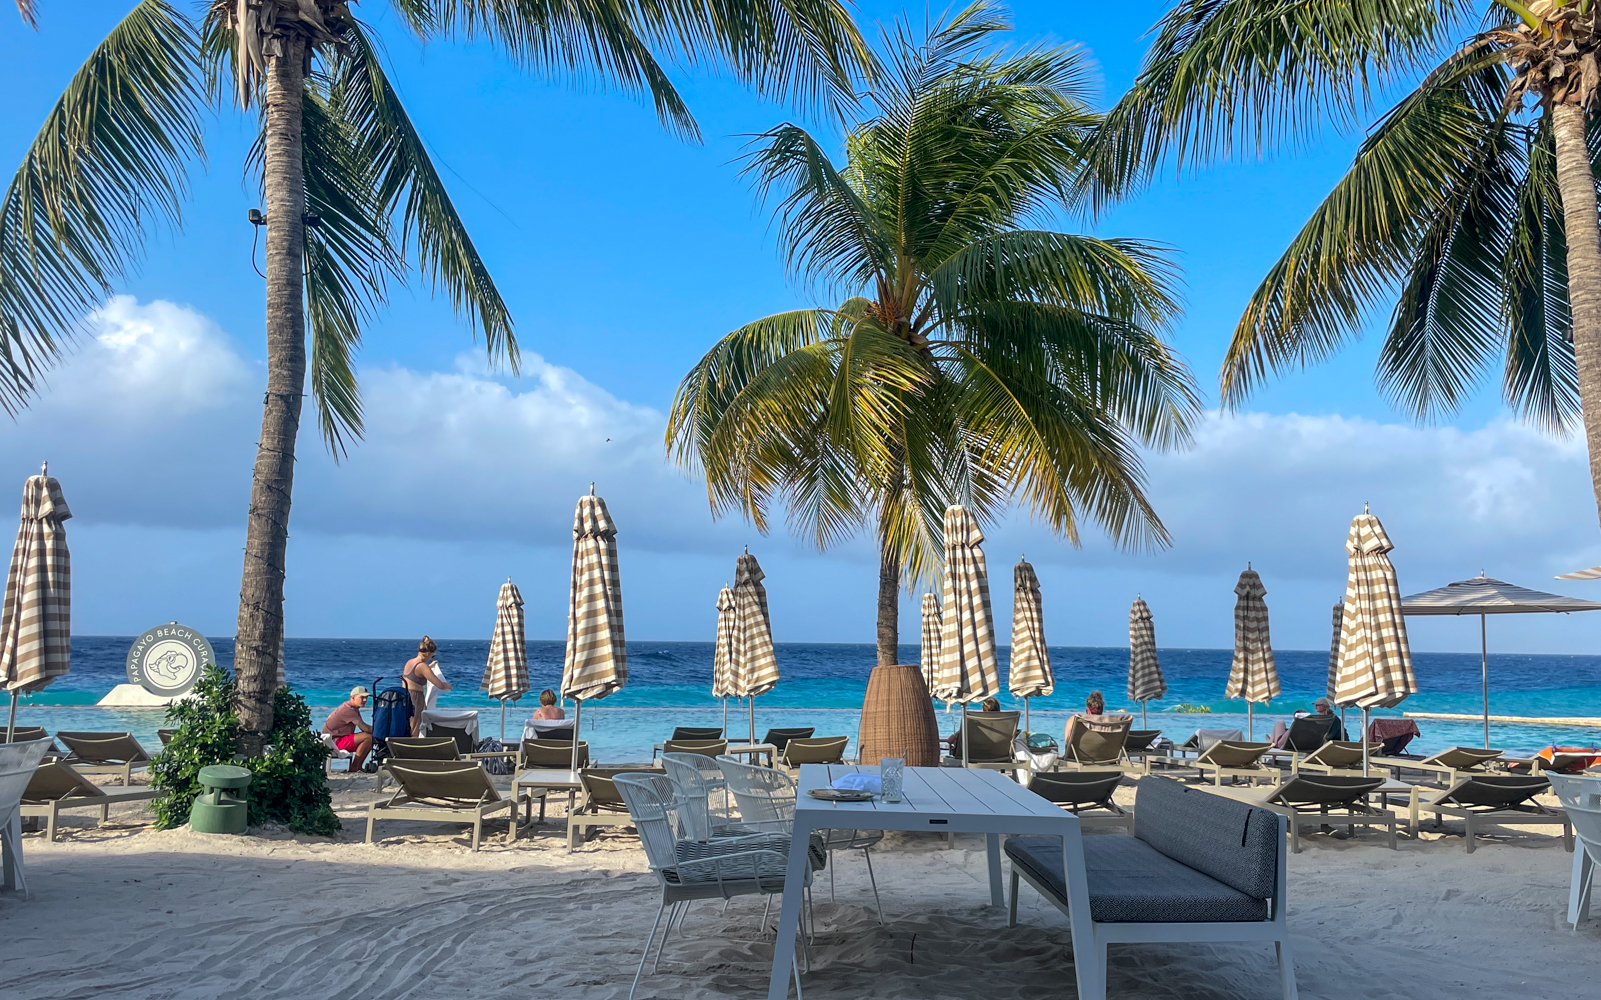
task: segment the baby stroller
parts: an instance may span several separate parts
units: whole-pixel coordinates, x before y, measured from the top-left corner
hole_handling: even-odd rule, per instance
[[[378,686],[383,677],[379,677],[373,682],[374,698],[373,723],[373,749],[364,768],[369,773],[376,772],[381,763],[391,755],[386,742],[391,737],[407,737],[411,736],[412,703],[409,693],[402,687],[392,687],[380,690]]]

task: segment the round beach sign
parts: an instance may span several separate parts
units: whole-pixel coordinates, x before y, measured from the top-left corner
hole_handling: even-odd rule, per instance
[[[173,622],[147,630],[136,639],[128,655],[126,667],[128,680],[150,693],[165,698],[175,698],[190,692],[204,666],[217,662],[213,650],[206,638],[194,629]]]

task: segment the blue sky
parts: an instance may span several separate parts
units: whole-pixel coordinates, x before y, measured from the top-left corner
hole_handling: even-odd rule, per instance
[[[871,641],[873,558],[863,543],[821,555],[779,533],[765,539],[737,522],[712,523],[697,487],[663,462],[660,421],[678,379],[719,334],[746,320],[811,300],[787,282],[762,211],[737,169],[743,136],[799,116],[703,71],[676,74],[707,139],[697,147],[668,136],[638,99],[524,73],[484,47],[416,44],[372,1],[357,10],[381,31],[395,81],[509,303],[530,365],[521,380],[484,370],[468,330],[422,291],[402,292],[369,332],[360,362],[370,410],[370,439],[341,467],[303,436],[290,557],[289,628],[293,635],[487,635],[497,584],[510,574],[529,598],[531,636],[562,634],[572,502],[593,478],[620,522],[630,635],[650,639],[710,638],[714,595],[746,543],[764,559],[779,640]],[[1090,535],[1077,551],[1015,515],[989,533],[998,614],[1009,621],[1008,566],[1024,552],[1041,572],[1053,644],[1122,644],[1135,592],[1151,602],[1163,645],[1227,645],[1233,581],[1248,560],[1264,575],[1278,645],[1313,649],[1327,643],[1328,607],[1341,593],[1348,519],[1368,500],[1394,536],[1404,592],[1488,571],[1527,585],[1562,590],[1552,574],[1601,561],[1581,448],[1509,422],[1491,384],[1448,426],[1416,428],[1373,390],[1373,338],[1317,368],[1277,379],[1238,416],[1209,418],[1191,452],[1150,458],[1153,496],[1177,543],[1164,554],[1121,554]],[[173,617],[215,634],[232,633],[248,472],[259,415],[262,305],[245,211],[258,203],[240,169],[249,123],[226,111],[209,130],[210,169],[197,171],[183,231],[154,238],[148,262],[91,323],[92,333],[31,412],[0,428],[0,482],[17,481],[48,457],[74,508],[75,631],[125,634]],[[1172,334],[1211,399],[1225,341],[1252,289],[1347,163],[1356,137],[1326,132],[1300,151],[1170,179],[1099,221],[1095,231],[1168,243],[1185,271],[1186,314]],[[0,165],[12,170],[61,87],[128,4],[44,2],[39,33],[0,11],[0,85],[10,100],[0,122]],[[1094,54],[1109,97],[1129,82],[1163,3],[1129,2],[1108,18],[1059,3],[1015,3],[1016,38],[1080,42]],[[1591,652],[1601,625],[1580,619],[1514,621],[1500,627],[1507,650]],[[1465,624],[1429,622],[1414,627],[1418,648],[1467,650],[1477,642]],[[861,4],[863,26],[900,13],[903,4]]]

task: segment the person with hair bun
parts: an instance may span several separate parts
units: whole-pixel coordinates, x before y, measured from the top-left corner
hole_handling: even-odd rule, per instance
[[[418,736],[422,712],[427,708],[430,685],[439,691],[449,691],[453,687],[443,678],[436,656],[438,645],[426,634],[419,643],[417,655],[408,661],[403,668],[402,679],[412,703],[411,736]]]

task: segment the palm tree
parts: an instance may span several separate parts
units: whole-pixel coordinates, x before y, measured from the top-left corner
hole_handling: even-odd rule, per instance
[[[1499,359],[1505,401],[1528,420],[1555,432],[1584,421],[1597,500],[1601,505],[1601,232],[1597,223],[1597,4],[1592,0],[1474,3],[1452,0],[1183,0],[1164,19],[1134,85],[1113,109],[1094,144],[1091,186],[1102,200],[1128,192],[1165,160],[1183,169],[1229,156],[1239,146],[1263,149],[1312,136],[1325,119],[1347,126],[1362,120],[1373,93],[1411,81],[1406,93],[1371,129],[1349,169],[1256,290],[1234,333],[1220,374],[1223,402],[1238,406],[1269,373],[1319,361],[1359,334],[1373,306],[1395,302],[1378,367],[1378,385],[1420,421],[1452,413]]]
[[[362,412],[353,364],[362,331],[411,264],[482,335],[490,360],[517,369],[518,353],[509,313],[383,69],[368,28],[337,0],[211,0],[199,24],[161,0],[142,0],[93,52],[49,115],[0,204],[0,406],[24,406],[42,372],[58,359],[86,314],[140,255],[151,221],[177,225],[188,166],[203,155],[201,117],[208,103],[259,109],[260,131],[249,165],[261,178],[266,232],[266,326],[268,381],[250,504],[235,658],[242,743],[253,752],[272,724],[272,698],[281,669],[283,581],[296,443],[308,374],[323,437],[336,457],[362,433]],[[390,0],[395,11],[421,37],[489,37],[533,67],[590,74],[650,96],[663,123],[689,138],[697,135],[695,123],[657,56],[719,61],[763,94],[834,108],[848,105],[853,76],[868,67],[866,48],[838,0]],[[34,3],[18,0],[24,20],[33,21]]]
[[[871,525],[879,550],[877,662],[897,662],[899,588],[934,574],[940,557],[942,513],[948,502],[967,502],[981,518],[993,518],[1017,500],[1075,544],[1085,515],[1125,545],[1164,544],[1168,536],[1144,495],[1139,447],[1182,443],[1198,408],[1189,375],[1158,334],[1175,312],[1169,267],[1161,251],[1145,243],[1023,228],[1024,223],[1065,205],[1082,165],[1081,141],[1098,120],[1086,102],[1087,60],[1073,48],[1033,47],[1005,54],[986,51],[994,36],[1010,26],[996,7],[980,1],[918,39],[903,24],[885,35],[882,76],[865,96],[872,114],[846,135],[844,164],[833,164],[822,142],[797,125],[785,123],[756,138],[746,166],[762,195],[776,197],[781,249],[795,274],[843,298],[837,307],[796,310],[757,320],[724,336],[682,381],[669,417],[666,442],[682,464],[703,469],[714,513],[738,511],[765,532],[776,504],[793,527],[823,548]]]

